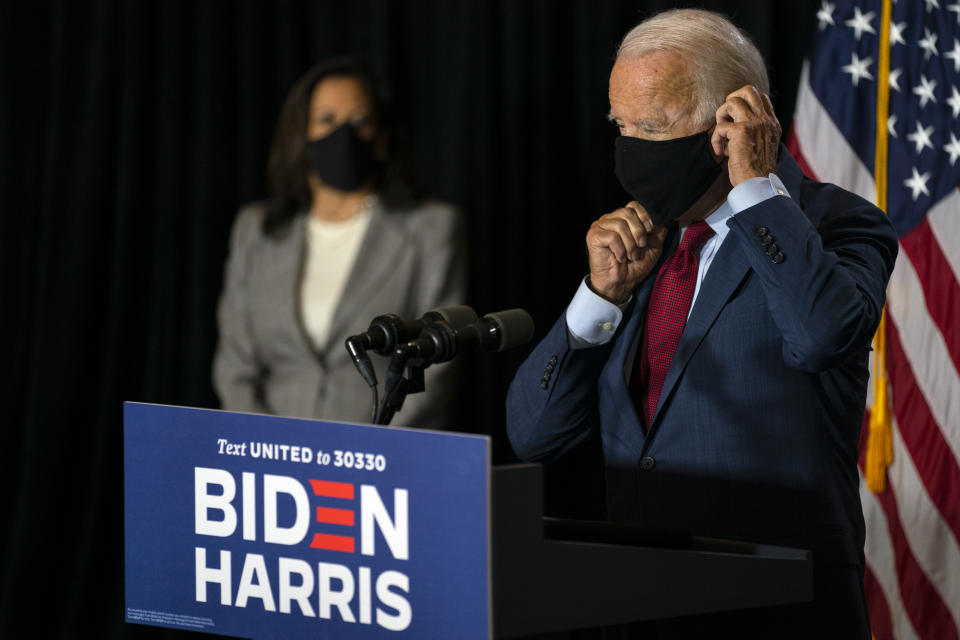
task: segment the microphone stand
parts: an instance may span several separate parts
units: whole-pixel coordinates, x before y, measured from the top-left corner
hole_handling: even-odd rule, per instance
[[[430,362],[420,358],[410,359],[408,350],[402,345],[396,349],[387,372],[384,397],[374,420],[374,424],[383,425],[389,425],[395,413],[401,409],[407,394],[422,392],[425,390],[424,370],[429,366]],[[405,368],[407,372],[406,377],[402,376]]]

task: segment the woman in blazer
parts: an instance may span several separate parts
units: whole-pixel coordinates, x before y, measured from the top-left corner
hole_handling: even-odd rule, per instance
[[[242,207],[232,232],[223,288],[218,310],[219,340],[213,364],[214,385],[224,409],[343,421],[370,422],[372,395],[343,346],[347,337],[366,329],[371,319],[386,312],[412,319],[433,308],[463,303],[466,280],[465,250],[459,215],[450,205],[426,199],[417,190],[398,147],[382,92],[367,71],[349,60],[323,62],[303,75],[286,99],[271,148],[268,171],[272,199]],[[408,397],[393,424],[437,428],[448,427],[454,383],[450,370],[441,365],[427,369],[426,392]],[[388,360],[374,356],[381,385]]]

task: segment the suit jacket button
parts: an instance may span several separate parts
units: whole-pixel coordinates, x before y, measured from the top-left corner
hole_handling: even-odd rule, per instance
[[[656,462],[654,458],[650,456],[643,456],[640,460],[640,467],[641,471],[649,471],[653,470],[656,465]]]
[[[548,387],[548,383],[546,380],[542,380],[540,384],[541,389],[542,389],[546,390]]]
[[[764,226],[760,226],[755,229],[756,236],[763,237],[769,232],[768,228]]]
[[[775,243],[772,243],[766,246],[766,253],[770,256],[772,256],[776,254],[779,250],[779,249]]]
[[[774,239],[773,240],[773,236],[768,234],[763,237],[761,241],[762,245],[766,246],[772,243]]]
[[[771,258],[774,263],[777,264],[783,263],[785,259],[785,255],[782,252],[778,252]]]

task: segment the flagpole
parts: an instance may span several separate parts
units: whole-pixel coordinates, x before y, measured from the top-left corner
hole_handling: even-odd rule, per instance
[[[873,372],[874,400],[871,410],[864,468],[867,488],[875,493],[883,493],[886,488],[886,472],[893,460],[892,433],[892,419],[889,400],[886,364],[886,308],[884,307],[874,341],[874,368]],[[887,177],[889,92],[891,0],[882,0],[881,21],[879,34],[876,115],[875,171],[876,205],[887,212]]]

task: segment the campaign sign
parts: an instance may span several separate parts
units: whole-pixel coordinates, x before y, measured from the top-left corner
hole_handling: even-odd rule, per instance
[[[396,639],[425,638],[489,639],[491,633],[489,577],[489,438],[481,436],[349,424],[134,403],[124,403],[125,613],[128,622],[252,638]]]

